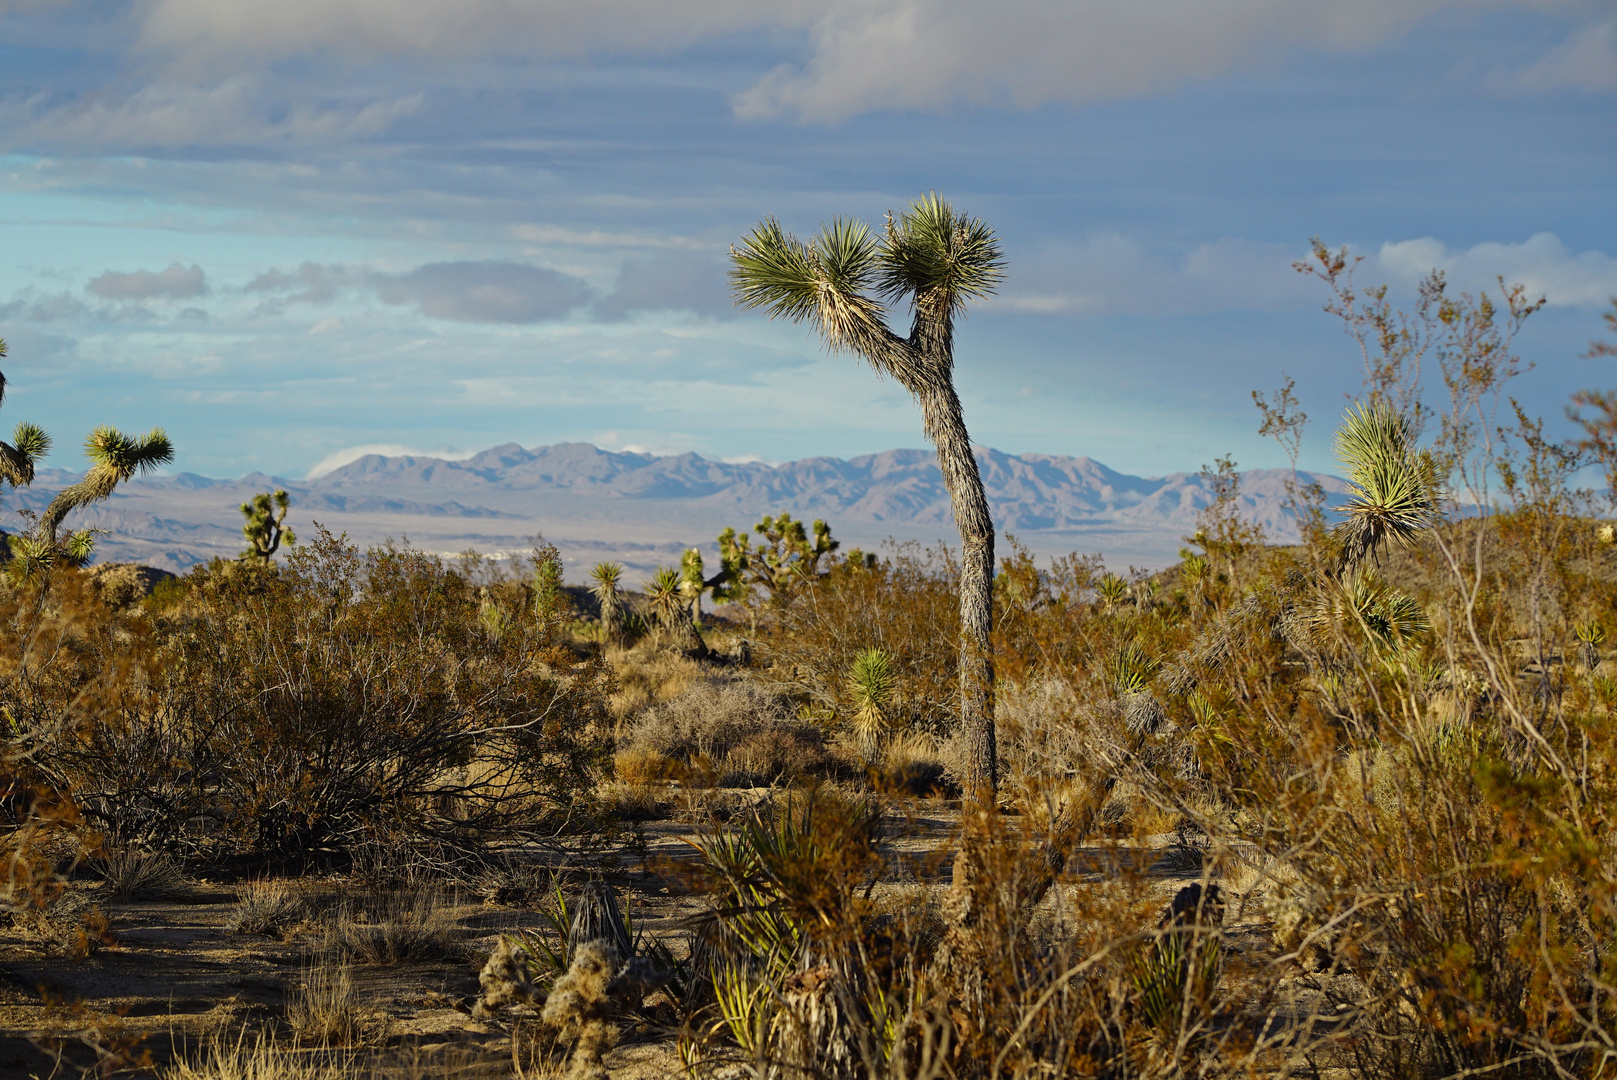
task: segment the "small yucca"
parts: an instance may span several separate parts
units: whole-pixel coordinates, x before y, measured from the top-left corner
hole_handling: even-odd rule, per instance
[[[853,727],[858,740],[861,755],[868,761],[873,761],[879,753],[880,744],[892,721],[891,708],[897,685],[897,676],[890,656],[880,648],[873,647],[860,651],[850,670],[848,682],[856,711],[853,720]]]
[[[1438,519],[1438,481],[1435,463],[1429,452],[1414,447],[1414,422],[1384,401],[1378,399],[1349,410],[1336,436],[1336,455],[1348,471],[1352,498],[1340,508],[1346,517],[1334,531],[1341,544],[1342,565],[1355,566],[1367,558],[1375,558],[1387,543],[1408,547]]]

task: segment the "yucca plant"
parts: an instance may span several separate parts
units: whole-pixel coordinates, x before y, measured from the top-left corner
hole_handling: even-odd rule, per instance
[[[991,800],[997,781],[991,632],[993,628],[994,527],[953,379],[953,322],[970,301],[992,293],[1004,275],[1004,261],[998,240],[986,223],[957,211],[936,193],[921,197],[896,218],[890,214],[880,239],[864,223],[836,218],[806,242],[786,233],[775,219],[766,219],[731,252],[731,281],[737,304],[793,321],[811,323],[830,348],[850,351],[907,388],[921,408],[925,430],[935,447],[962,541],[959,584],[960,626],[960,716],[966,751],[966,787],[971,794]],[[909,335],[901,338],[886,325],[887,307],[907,300],[913,316]]]
[[[658,569],[643,588],[649,611],[660,629],[666,632],[680,647],[688,647],[699,642],[679,572],[672,568],[664,567]]]
[[[893,722],[892,706],[897,687],[897,675],[891,658],[883,649],[872,647],[861,651],[856,657],[849,673],[848,683],[855,710],[853,726],[861,754],[867,762],[874,762],[879,754],[881,741]]]
[[[1585,667],[1592,672],[1600,662],[1599,646],[1606,640],[1606,632],[1598,622],[1593,620],[1581,620],[1573,625],[1574,634],[1581,646]]]
[[[590,591],[598,602],[601,625],[608,641],[621,644],[625,636],[625,620],[626,608],[620,586],[623,568],[620,564],[613,562],[599,562],[592,570]]]
[[[1368,559],[1376,559],[1385,545],[1410,546],[1439,519],[1437,465],[1429,452],[1415,448],[1415,430],[1413,420],[1379,397],[1349,409],[1335,439],[1337,456],[1347,470],[1352,498],[1339,509],[1347,516],[1333,530],[1341,548],[1341,566],[1353,567]]]
[[[1127,581],[1116,574],[1108,573],[1100,581],[1097,588],[1100,596],[1107,610],[1113,610],[1127,598],[1129,590]]]

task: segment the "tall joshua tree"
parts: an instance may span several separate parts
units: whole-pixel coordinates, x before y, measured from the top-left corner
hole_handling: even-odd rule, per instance
[[[898,217],[890,214],[879,238],[862,222],[836,218],[806,242],[786,233],[775,219],[764,220],[732,253],[731,281],[737,304],[815,327],[830,348],[850,351],[907,388],[920,407],[927,436],[934,444],[961,537],[960,656],[961,724],[967,747],[968,789],[991,798],[998,778],[993,717],[993,663],[991,647],[994,528],[953,379],[953,322],[971,300],[991,293],[1003,277],[1004,262],[997,238],[986,224],[957,211],[935,192],[918,199]],[[912,316],[910,335],[902,338],[887,326],[887,308],[908,300]]]

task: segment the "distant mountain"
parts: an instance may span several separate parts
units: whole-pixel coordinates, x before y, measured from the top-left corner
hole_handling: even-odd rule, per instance
[[[370,454],[313,480],[292,480],[256,473],[229,481],[189,473],[131,481],[106,503],[73,519],[109,530],[97,547],[102,561],[137,559],[176,570],[217,555],[234,555],[242,545],[236,506],[256,492],[284,486],[293,497],[292,522],[301,534],[311,534],[314,521],[366,543],[403,536],[430,550],[524,551],[538,532],[560,548],[578,578],[596,561],[613,557],[642,572],[674,560],[686,546],[709,546],[723,526],[749,527],[763,514],[785,510],[805,519],[825,518],[844,542],[870,547],[888,539],[929,543],[953,540],[953,521],[947,492],[932,451],[899,449],[847,459],[820,457],[779,464],[714,462],[693,453],[667,457],[607,451],[582,442],[530,448],[506,443],[463,460]],[[1087,457],[1005,453],[980,446],[976,451],[996,524],[1042,554],[1097,551],[1113,561],[1157,566],[1169,562],[1213,494],[1196,472],[1150,479],[1121,473]],[[1279,540],[1295,535],[1283,506],[1285,470],[1253,470],[1242,475],[1241,512]],[[11,494],[11,506],[38,511],[76,474],[43,469],[34,486]],[[1336,477],[1306,473],[1339,502],[1346,486]]]

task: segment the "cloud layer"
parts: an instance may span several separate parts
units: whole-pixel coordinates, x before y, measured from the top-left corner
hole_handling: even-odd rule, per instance
[[[357,101],[297,99],[268,117],[250,103],[267,89],[254,74],[289,62],[337,71],[400,59],[431,72],[473,60],[674,54],[699,42],[758,32],[799,38],[801,53],[736,91],[733,108],[741,117],[789,116],[823,123],[878,109],[946,110],[955,103],[1078,104],[1160,92],[1301,51],[1354,52],[1387,41],[1430,18],[1478,9],[1476,0],[1095,0],[1057,5],[1041,0],[761,0],[425,0],[158,0],[132,12],[127,47],[132,62],[151,74],[137,89],[59,101],[38,95],[10,103],[0,114],[37,141],[95,140],[120,145],[364,138],[378,133],[422,106],[420,95],[401,94]],[[1522,88],[1612,88],[1612,22],[1586,24],[1558,50],[1513,78]],[[1600,7],[1585,0],[1487,0],[1487,8],[1560,9],[1575,18]]]

